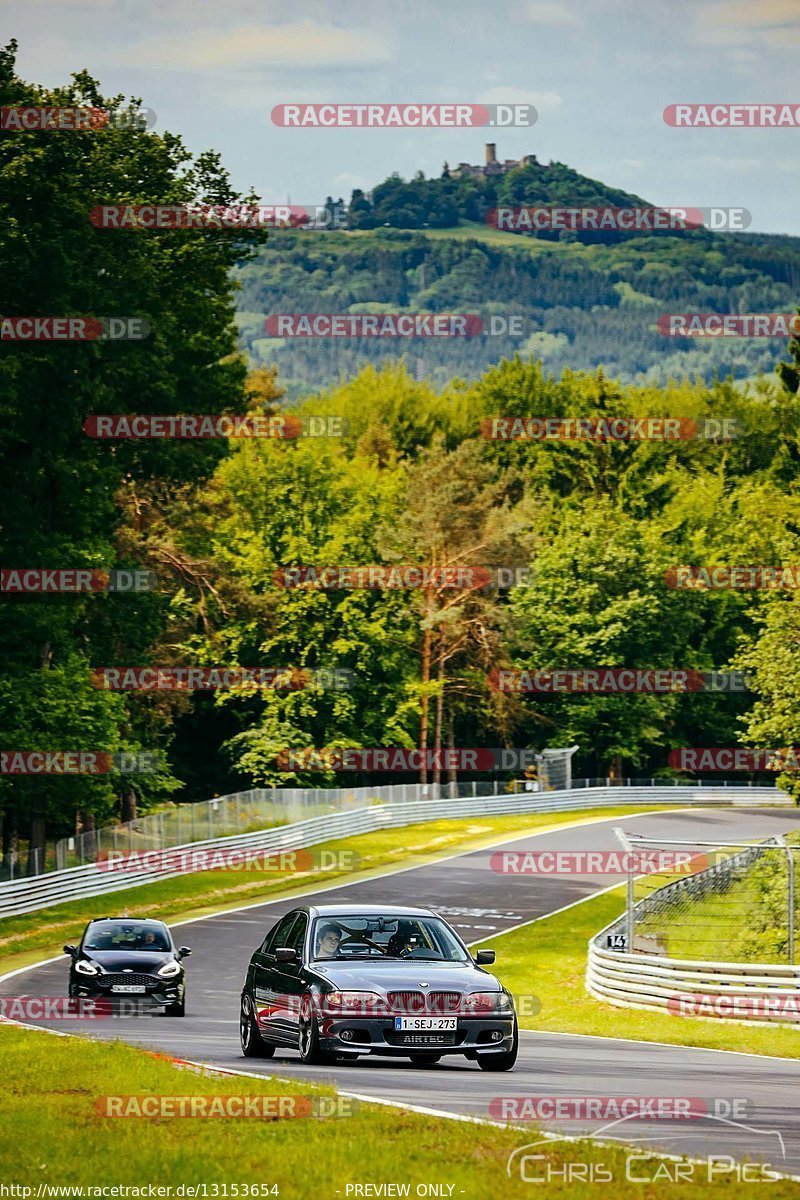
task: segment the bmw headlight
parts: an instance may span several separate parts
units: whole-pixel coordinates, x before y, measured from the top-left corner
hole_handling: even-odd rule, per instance
[[[88,960],[82,959],[78,959],[75,963],[75,970],[77,973],[89,976],[94,976],[101,973],[101,968],[96,964]]]
[[[323,1010],[329,1014],[358,1015],[364,1017],[381,1014],[384,1010],[384,1003],[377,993],[366,991],[337,991],[325,994],[322,998]]]
[[[509,994],[505,992],[473,992],[466,997],[466,1011],[476,1014],[508,1011],[514,1006]]]
[[[159,976],[168,978],[177,976],[181,970],[180,964],[175,960],[171,960],[166,963],[159,969],[157,973]]]

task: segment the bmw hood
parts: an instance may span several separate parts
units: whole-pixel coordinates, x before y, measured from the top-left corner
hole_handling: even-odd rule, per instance
[[[398,990],[438,990],[465,992],[478,991],[502,991],[501,985],[493,975],[469,963],[445,963],[420,960],[387,964],[374,959],[357,963],[323,961],[314,962],[314,970],[330,982],[336,990],[353,990],[387,991]]]

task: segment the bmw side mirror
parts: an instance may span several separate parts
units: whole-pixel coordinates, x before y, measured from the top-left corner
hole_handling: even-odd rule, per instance
[[[63,952],[66,954],[74,957],[77,951],[75,946],[69,944],[63,945]]]
[[[481,950],[478,950],[475,957],[475,960],[478,965],[489,965],[495,963],[496,954],[494,950],[490,949],[485,949]]]
[[[180,959],[182,959],[189,956],[192,952],[191,947],[183,946],[179,948],[177,956]]]
[[[299,953],[295,948],[281,947],[276,949],[275,954],[276,962],[281,963],[293,963],[299,961]]]

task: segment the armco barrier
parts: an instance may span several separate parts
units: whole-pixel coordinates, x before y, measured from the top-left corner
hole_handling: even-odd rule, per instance
[[[653,787],[619,787],[613,786],[544,793],[511,793],[456,799],[432,799],[375,804],[356,810],[330,814],[243,835],[190,843],[178,848],[275,851],[299,849],[351,835],[438,819],[538,812],[561,812],[622,805],[635,807],[650,804],[667,804],[671,806],[748,805],[792,805],[791,798],[773,788]],[[179,870],[158,868],[137,871],[135,880],[90,864],[0,884],[0,917],[20,914],[87,897],[100,896],[180,874]]]
[[[665,1011],[677,1014],[682,1010],[687,1015],[705,1015],[714,1018],[800,1025],[800,965],[726,962],[677,959],[645,952],[615,951],[607,948],[608,935],[624,932],[627,919],[622,915],[589,940],[585,986],[590,995],[618,1007]],[[710,887],[717,872],[750,860],[768,843],[762,843],[706,870],[657,890],[635,907],[638,914],[657,909],[660,897],[667,901],[676,888],[692,888],[708,880]]]
[[[783,997],[797,1002],[800,985],[800,966],[709,962],[661,958],[606,950],[597,944],[600,936],[605,936],[605,931],[590,941],[586,983],[587,991],[596,998],[621,1007],[675,1012],[679,997],[723,997],[727,1003],[720,1008],[718,1019],[749,1019],[743,1010],[748,998],[766,993],[778,1004]],[[800,1013],[793,1012],[793,1005],[788,1005],[772,1015],[766,1014],[759,1019],[798,1023]],[[736,1000],[744,1001],[738,1015],[730,1010]]]

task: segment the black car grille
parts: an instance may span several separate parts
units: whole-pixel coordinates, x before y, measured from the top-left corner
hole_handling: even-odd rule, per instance
[[[416,991],[393,991],[387,993],[388,1003],[392,1011],[412,1015],[419,1015],[425,1013],[440,1015],[456,1014],[462,1011],[463,997],[461,993],[444,991],[434,991],[427,993]]]
[[[161,981],[153,975],[130,972],[108,973],[96,978],[95,982],[104,987],[111,987],[117,985],[148,986],[155,987]]]

